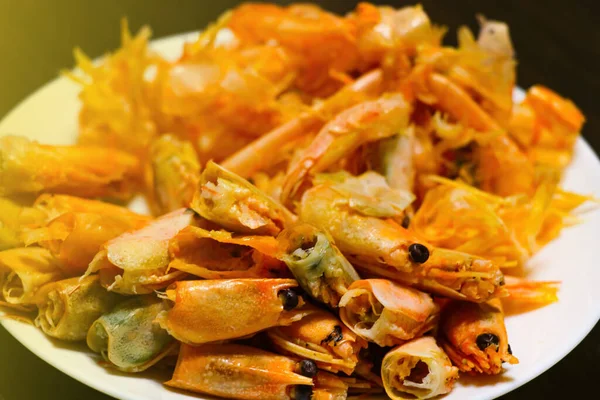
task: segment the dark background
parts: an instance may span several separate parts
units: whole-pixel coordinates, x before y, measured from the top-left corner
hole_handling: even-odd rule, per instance
[[[119,19],[126,15],[133,31],[146,23],[152,27],[155,38],[200,29],[222,12],[239,2],[226,0],[214,1],[190,0],[167,1],[151,0],[142,1],[16,0],[0,0],[0,118],[22,99],[44,83],[56,77],[60,69],[73,66],[72,48],[79,45],[89,56],[96,57],[119,46]],[[422,5],[435,23],[448,26],[447,43],[455,43],[456,27],[465,24],[476,30],[475,14],[481,13],[489,18],[507,21],[510,26],[518,61],[518,84],[526,88],[536,83],[541,83],[574,100],[588,118],[582,134],[598,153],[600,139],[596,133],[600,125],[600,106],[597,100],[600,89],[600,1],[591,0],[501,1],[478,1],[474,0],[436,1],[422,0]],[[32,354],[0,327],[0,400],[47,400],[51,399],[74,400],[104,400],[108,398],[61,373]],[[590,335],[569,355],[550,370],[531,382],[502,398],[506,400],[541,398],[590,398],[600,371],[600,329],[598,324]],[[354,8],[356,2],[350,0],[314,1],[333,11],[341,13]],[[414,4],[414,1],[373,1],[396,6]],[[290,1],[275,1],[286,4]]]

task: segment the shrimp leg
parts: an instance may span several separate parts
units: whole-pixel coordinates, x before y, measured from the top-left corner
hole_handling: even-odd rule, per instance
[[[502,299],[503,306],[512,312],[526,310],[531,308],[542,307],[558,301],[557,293],[559,288],[560,282],[556,281],[536,281],[505,275],[505,279],[506,283],[505,288],[509,295]]]

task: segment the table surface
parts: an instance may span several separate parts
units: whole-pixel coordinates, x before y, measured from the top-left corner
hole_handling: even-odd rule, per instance
[[[221,12],[235,5],[236,1],[221,0],[217,2],[190,0],[171,2],[156,0],[137,1],[109,0],[98,2],[71,0],[39,1],[35,0],[5,0],[0,2],[0,53],[2,57],[0,64],[0,117],[4,115],[23,98],[56,75],[63,68],[72,66],[72,48],[78,45],[94,58],[117,47],[119,42],[119,19],[126,15],[133,29],[148,23],[157,37],[201,29]],[[596,100],[600,91],[600,31],[595,17],[600,14],[600,3],[593,0],[567,1],[522,1],[482,2],[474,0],[446,1],[420,1],[434,22],[449,26],[448,43],[455,42],[456,27],[465,24],[476,28],[475,14],[481,13],[490,18],[507,21],[511,28],[518,59],[518,83],[524,87],[541,83],[576,101],[588,118],[583,134],[597,153],[600,148],[600,136],[594,133],[600,126],[600,106]],[[50,366],[27,350],[0,326],[0,400],[59,400],[105,400],[109,397],[87,387]],[[590,380],[600,372],[600,326],[596,325],[592,332],[575,350],[546,373],[502,398],[508,400],[539,398],[586,398]],[[344,12],[354,7],[355,1],[316,1],[332,11]],[[390,0],[378,3],[398,6],[412,2]]]

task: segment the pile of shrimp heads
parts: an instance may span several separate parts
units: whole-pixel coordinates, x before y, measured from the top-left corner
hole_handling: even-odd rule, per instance
[[[460,374],[495,375],[518,360],[518,348],[511,349],[504,316],[556,302],[559,283],[527,280],[522,271],[528,260],[565,227],[577,222],[576,209],[593,198],[565,191],[558,186],[563,170],[568,165],[585,118],[571,101],[540,85],[532,86],[519,104],[513,101],[516,62],[507,24],[479,17],[479,34],[460,27],[457,48],[442,45],[445,29],[432,23],[420,5],[396,9],[363,3],[343,17],[310,5],[244,4],[227,12],[184,47],[178,60],[166,60],[147,46],[151,31],[145,27],[132,36],[124,22],[121,48],[96,63],[76,49],[77,70],[66,74],[81,85],[78,144],[70,146],[48,146],[17,136],[0,136],[0,303],[15,316],[31,321],[52,338],[85,342],[105,366],[133,374],[151,368],[167,369],[172,375],[166,386],[224,398],[279,400],[342,400],[350,396],[384,392],[392,399],[427,399],[451,392]],[[142,195],[152,215],[136,213],[125,205]]]

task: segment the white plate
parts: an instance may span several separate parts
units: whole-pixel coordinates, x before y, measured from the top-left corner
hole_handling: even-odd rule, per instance
[[[547,370],[570,352],[589,333],[600,317],[600,270],[597,266],[596,246],[600,237],[600,212],[595,211],[585,215],[585,223],[565,230],[560,237],[545,248],[530,262],[531,278],[545,280],[561,280],[562,284],[559,294],[560,301],[544,308],[507,318],[507,326],[511,347],[521,363],[515,366],[509,366],[503,375],[496,377],[463,378],[451,394],[443,399],[493,399],[519,387]],[[50,364],[79,381],[109,395],[126,400],[180,400],[193,398],[184,393],[171,390],[160,384],[170,377],[157,372],[139,375],[128,375],[105,369],[97,364],[97,358],[88,351],[84,344],[73,346],[50,339],[34,327],[2,318],[1,323],[18,340],[31,351]],[[16,107],[0,124],[0,135],[9,133],[23,135],[44,143],[69,144],[74,142],[77,134],[78,86],[65,78],[59,78],[44,86]],[[580,139],[576,146],[574,160],[564,176],[564,185],[567,189],[600,197],[600,162],[588,144]],[[168,57],[178,57],[184,42],[195,39],[195,34],[184,34],[153,42],[153,48]],[[524,92],[518,91],[515,96],[520,99]]]

